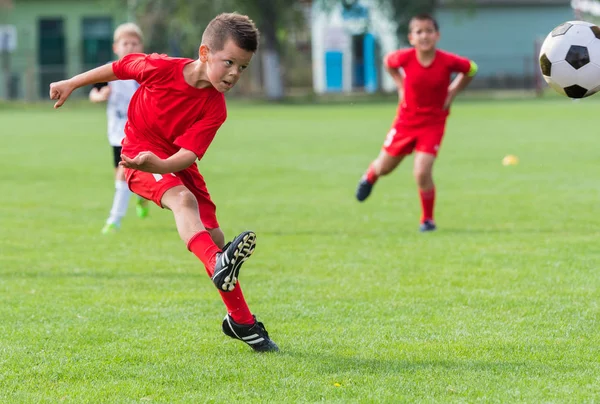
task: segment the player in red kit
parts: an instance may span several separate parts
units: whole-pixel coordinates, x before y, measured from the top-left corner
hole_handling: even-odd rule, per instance
[[[178,232],[190,251],[201,260],[224,301],[228,312],[222,324],[223,332],[232,338],[241,340],[257,351],[277,351],[278,347],[269,337],[264,325],[257,321],[248,308],[237,279],[241,265],[254,252],[256,236],[252,231],[245,231],[227,244],[216,217],[216,210],[195,161],[202,158],[227,115],[224,93],[233,87],[249,64],[258,46],[259,33],[254,24],[247,16],[230,13],[217,16],[208,25],[203,34],[198,59],[172,58],[165,55],[130,54],[115,62],[50,85],[50,98],[56,101],[55,108],[61,107],[74,89],[96,83],[117,80],[136,80],[140,85],[130,102],[120,165],[124,167],[128,186],[134,193],[172,211]]]
[[[473,61],[435,48],[440,37],[438,23],[432,16],[423,14],[413,17],[409,24],[408,40],[413,47],[392,52],[386,56],[384,62],[387,70],[397,84],[400,100],[396,118],[387,136],[380,154],[371,164],[359,183],[356,192],[356,198],[362,202],[369,196],[375,183],[379,177],[391,173],[405,157],[414,151],[414,174],[418,187],[422,210],[420,231],[432,231],[436,229],[434,218],[435,187],[432,176],[432,169],[443,137],[450,106],[456,95],[470,83],[477,70],[477,66]],[[455,79],[451,82],[452,73],[458,73]]]

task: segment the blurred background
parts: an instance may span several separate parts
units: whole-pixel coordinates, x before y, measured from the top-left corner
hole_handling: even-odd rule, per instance
[[[466,56],[476,61],[481,69],[470,89],[518,89],[537,94],[545,85],[539,74],[537,57],[540,44],[551,29],[562,22],[576,18],[593,19],[600,14],[600,1],[590,0],[285,0],[0,0],[0,99],[33,101],[47,98],[49,82],[62,79],[113,60],[112,35],[114,28],[122,22],[133,21],[139,24],[145,35],[145,51],[195,58],[204,27],[218,12],[233,11],[248,14],[257,24],[262,34],[260,50],[247,74],[251,79],[242,80],[235,90],[239,95],[279,100],[289,97],[334,94],[378,94],[394,92],[393,84],[382,69],[382,55],[406,44],[407,18],[419,12],[430,12],[439,20],[441,31],[440,48]]]

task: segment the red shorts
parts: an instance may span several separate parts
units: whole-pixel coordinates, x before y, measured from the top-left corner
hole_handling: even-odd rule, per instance
[[[437,156],[439,148],[441,144],[445,129],[445,120],[436,122],[418,125],[407,125],[396,120],[387,135],[383,145],[383,150],[388,154],[392,156],[408,155],[415,151],[431,154]]]
[[[125,173],[128,185],[131,191],[142,197],[152,201],[162,208],[161,199],[166,191],[176,186],[183,185],[196,197],[198,203],[200,216],[202,222],[205,228],[210,229],[218,228],[219,226],[216,216],[216,207],[211,199],[204,180],[195,164],[190,167],[180,172],[173,174],[154,174],[132,169],[125,169]]]

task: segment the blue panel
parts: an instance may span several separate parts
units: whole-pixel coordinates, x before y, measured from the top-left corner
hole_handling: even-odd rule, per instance
[[[326,51],[325,54],[325,69],[326,91],[329,92],[341,92],[343,89],[343,53],[339,51]]]
[[[378,90],[377,66],[379,62],[377,59],[376,50],[376,41],[374,35],[368,32],[364,37],[364,84],[366,92],[372,93]]]
[[[342,18],[346,20],[347,19],[367,19],[369,16],[369,9],[357,3],[352,6],[353,7],[347,8],[342,8]]]
[[[353,70],[353,79],[352,84],[354,88],[359,87],[361,88],[365,86],[365,76],[364,61],[362,60],[358,60],[354,63]]]

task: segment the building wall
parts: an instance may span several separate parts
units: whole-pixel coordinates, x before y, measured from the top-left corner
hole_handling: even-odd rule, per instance
[[[479,72],[473,86],[503,88],[522,88],[534,86],[539,75],[536,41],[541,42],[546,35],[556,26],[575,17],[568,1],[538,3],[532,1],[526,6],[514,2],[509,6],[497,1],[489,4],[473,6],[464,8],[444,6],[439,7],[435,14],[440,24],[441,32],[440,48],[466,56],[476,61],[479,66]],[[313,48],[313,74],[314,88],[317,93],[325,92],[324,63],[323,57],[330,43],[337,42],[344,55],[343,91],[354,91],[348,80],[351,75],[351,67],[349,63],[352,53],[351,47],[344,35],[340,14],[341,7],[335,7],[327,14],[313,4],[312,34]],[[369,29],[378,39],[383,54],[398,47],[408,46],[406,38],[397,38],[394,24],[380,8],[371,0],[361,0],[361,4],[370,7],[371,13]],[[386,73],[381,68],[380,88],[386,91],[394,91],[394,84]]]
[[[537,74],[538,68],[536,41],[542,41],[554,27],[566,21],[574,19],[574,14],[569,4],[552,6],[506,7],[480,7],[476,10],[470,11],[464,9],[448,8],[438,10],[436,16],[440,24],[441,39],[439,43],[440,48],[466,56],[476,61],[479,67],[478,80],[508,79],[507,85],[511,85],[510,81],[513,77],[515,87],[521,85],[520,81]]]
[[[126,19],[126,12],[117,9],[109,2],[96,1],[58,0],[49,1],[45,0],[15,0],[13,9],[2,10],[2,17],[0,23],[5,24],[15,25],[17,32],[17,50],[9,55],[10,72],[17,82],[18,90],[18,97],[32,100],[40,98],[39,83],[40,78],[39,43],[39,20],[43,18],[63,18],[65,36],[66,58],[65,72],[67,76],[73,75],[82,71],[82,19],[93,17],[112,17],[113,27],[122,22]],[[5,72],[0,70],[0,98],[7,98],[7,93]]]
[[[318,93],[327,92],[326,85],[325,58],[326,52],[333,50],[340,51],[342,55],[342,92],[351,92],[355,90],[352,85],[353,65],[352,34],[347,21],[342,18],[342,7],[339,5],[328,10],[322,8],[317,2],[313,2],[311,18],[313,89]],[[368,32],[374,36],[381,54],[385,54],[397,48],[398,42],[395,32],[395,24],[387,18],[385,11],[381,9],[374,0],[361,0],[360,4],[369,8],[368,27]],[[381,57],[374,61],[379,69],[378,73],[379,88],[383,88],[389,91],[393,90],[394,83],[389,76],[381,71]]]

